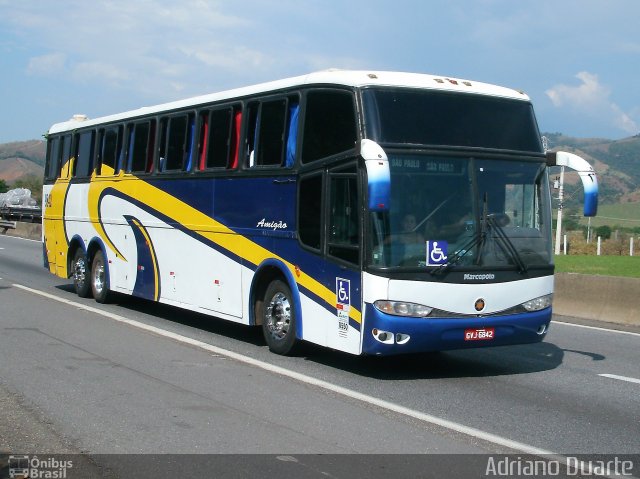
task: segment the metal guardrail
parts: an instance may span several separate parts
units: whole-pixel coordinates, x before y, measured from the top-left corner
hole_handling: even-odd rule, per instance
[[[15,229],[17,226],[17,221],[12,221],[1,219],[0,220],[0,229],[2,230],[2,234],[6,234],[6,233],[8,229]]]
[[[5,206],[0,208],[0,220],[17,222],[16,221],[32,223],[42,223],[42,211],[40,207],[11,207]]]

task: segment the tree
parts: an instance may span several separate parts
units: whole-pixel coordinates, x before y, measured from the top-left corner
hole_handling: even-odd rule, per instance
[[[596,237],[600,237],[605,240],[610,238],[612,232],[611,227],[607,225],[603,225],[603,226],[598,227],[595,229],[596,235]]]
[[[8,191],[9,189],[9,187],[5,181],[6,180],[0,179],[0,193],[4,193]]]

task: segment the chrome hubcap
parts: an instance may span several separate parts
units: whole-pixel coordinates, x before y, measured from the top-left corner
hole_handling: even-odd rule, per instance
[[[74,279],[77,284],[81,284],[85,282],[86,276],[86,265],[84,259],[80,257],[76,262],[74,266]]]
[[[275,294],[265,309],[265,320],[272,337],[279,340],[283,339],[287,334],[289,330],[291,322],[291,306],[289,300],[284,294],[279,292]]]
[[[105,279],[105,275],[104,264],[100,262],[100,263],[96,264],[93,281],[96,293],[101,293],[104,287]]]

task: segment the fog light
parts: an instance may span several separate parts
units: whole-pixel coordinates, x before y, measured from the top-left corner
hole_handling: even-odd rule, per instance
[[[395,335],[393,333],[385,331],[379,330],[375,327],[372,331],[372,333],[373,337],[379,342],[383,343],[384,344],[393,344]]]

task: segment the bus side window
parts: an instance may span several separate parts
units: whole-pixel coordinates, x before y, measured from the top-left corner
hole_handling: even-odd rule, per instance
[[[94,145],[95,131],[90,129],[89,131],[85,131],[79,134],[79,139],[76,146],[76,160],[74,163],[74,171],[72,176],[77,177],[88,177],[92,174],[93,168]]]
[[[193,115],[178,115],[162,120],[161,124],[160,143],[160,158],[159,171],[181,171],[190,169],[190,161],[192,161],[193,125]]]
[[[259,111],[260,105],[256,102],[253,103],[248,106],[248,124],[246,130],[245,150],[246,160],[246,164],[250,167],[255,167],[255,157],[260,125],[259,124],[260,117],[259,116]]]
[[[153,173],[154,152],[156,129],[156,121],[151,119],[150,124],[150,128],[149,135],[147,143],[146,153],[147,159],[145,169],[146,173]]]
[[[236,169],[239,163],[240,145],[240,137],[242,121],[242,115],[243,115],[241,107],[235,107],[233,117],[232,133],[230,141],[230,158],[229,169]]]
[[[151,122],[141,122],[133,125],[130,132],[129,145],[129,155],[127,172],[134,173],[140,173],[149,172],[149,158],[153,159],[153,148],[148,147],[153,144],[155,133],[155,128],[151,128]]]
[[[189,116],[189,122],[187,134],[188,134],[186,145],[185,159],[186,163],[183,170],[188,172],[192,170],[194,161],[196,147],[195,140],[195,117],[192,113]]]
[[[308,163],[352,149],[357,141],[357,125],[353,95],[344,91],[319,90],[307,92],[306,101],[303,142],[302,149],[302,163]]]
[[[321,250],[322,214],[323,182],[323,176],[321,173],[310,176],[301,178],[299,185],[298,218],[299,238],[301,243],[317,251]]]
[[[72,135],[68,134],[64,136],[63,143],[61,151],[61,158],[59,164],[59,176],[67,178],[70,172],[69,170],[71,157],[73,139]]]
[[[230,164],[230,148],[233,142],[232,134],[233,118],[233,112],[232,108],[224,108],[208,112],[206,125],[207,130],[203,147],[203,153],[206,153],[206,163],[201,157],[201,164],[205,169],[225,168]]]
[[[209,118],[210,114],[208,110],[200,111],[199,115],[200,121],[199,120],[200,129],[199,133],[198,152],[198,161],[197,170],[202,171],[206,169],[206,166],[209,136]]]
[[[110,128],[102,132],[101,139],[99,147],[100,151],[99,161],[96,167],[96,173],[102,176],[110,176],[116,174],[116,166],[117,160],[120,154],[121,142],[120,128]]]
[[[287,108],[286,99],[266,101],[261,104],[259,118],[256,127],[257,132],[256,137],[257,148],[254,166],[278,166],[282,164],[283,160],[283,151],[286,121]]]
[[[61,139],[62,138],[58,137],[48,139],[47,152],[45,173],[45,179],[50,180],[55,180],[59,173],[59,166],[61,149],[60,147]]]
[[[286,142],[285,167],[290,168],[294,166],[297,147],[299,109],[299,104],[296,99],[289,104],[288,113],[287,131],[286,132],[287,135]]]
[[[357,181],[357,174],[341,174],[339,175],[330,175],[329,222],[328,254],[355,264],[359,264],[359,207]]]

